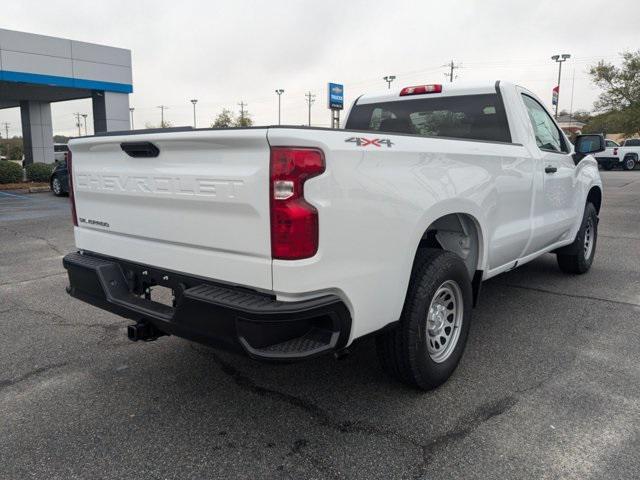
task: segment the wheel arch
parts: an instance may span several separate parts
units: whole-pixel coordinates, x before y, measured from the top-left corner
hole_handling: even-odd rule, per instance
[[[602,202],[602,190],[599,186],[595,185],[590,188],[590,189],[587,195],[585,203],[592,203],[596,209],[596,212],[599,214]]]
[[[442,215],[431,222],[422,235],[418,247],[438,248],[452,252],[461,258],[465,264],[470,278],[473,278],[482,262],[483,252],[483,238],[481,224],[474,215],[464,212],[456,212]]]

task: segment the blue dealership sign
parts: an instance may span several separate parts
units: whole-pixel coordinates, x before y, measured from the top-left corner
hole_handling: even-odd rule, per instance
[[[344,87],[342,84],[332,83],[328,83],[328,108],[335,110],[342,110],[344,107]]]

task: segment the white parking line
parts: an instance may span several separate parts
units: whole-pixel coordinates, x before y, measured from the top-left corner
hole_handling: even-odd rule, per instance
[[[1,196],[2,195],[7,195],[5,196],[20,198],[25,199],[29,199],[29,197],[24,195],[14,194],[9,193],[0,191]]]

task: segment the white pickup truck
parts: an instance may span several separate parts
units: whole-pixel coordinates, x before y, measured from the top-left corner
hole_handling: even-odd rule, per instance
[[[612,140],[607,139],[605,142],[605,150],[595,155],[598,164],[606,170],[610,170],[615,167],[619,167],[625,170],[633,170],[639,161],[640,155],[640,139],[627,139],[620,145]]]
[[[462,355],[481,282],[552,251],[563,271],[574,274],[587,272],[594,258],[602,188],[594,153],[605,148],[601,135],[579,136],[574,149],[535,94],[509,82],[474,84],[424,85],[360,96],[352,106],[344,129],[273,126],[250,128],[120,132],[71,140],[71,196],[77,251],[64,257],[71,296],[134,320],[127,333],[132,340],[151,340],[167,333],[247,354],[255,359],[292,361],[330,352],[341,355],[354,340],[375,333],[381,363],[394,377],[422,389],[432,389],[450,377]],[[171,294],[168,301],[155,296],[158,290]]]

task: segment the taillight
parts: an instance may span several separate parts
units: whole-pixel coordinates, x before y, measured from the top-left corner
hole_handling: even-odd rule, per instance
[[[72,163],[72,154],[70,150],[66,153],[68,180],[69,196],[71,207],[72,218],[74,226],[78,226],[75,201],[74,190],[73,186]]]
[[[325,169],[325,162],[323,152],[317,149],[309,148],[281,147],[271,147],[270,169],[271,247],[273,259],[294,260],[312,257],[318,251],[319,226],[317,209],[306,201],[304,197],[304,184],[306,180],[322,173]]]
[[[442,84],[432,84],[430,85],[412,86],[403,88],[400,93],[400,96],[415,95],[431,93],[442,93]]]
[[[613,155],[617,155],[618,153],[618,149],[619,148],[615,147],[613,149]]]

